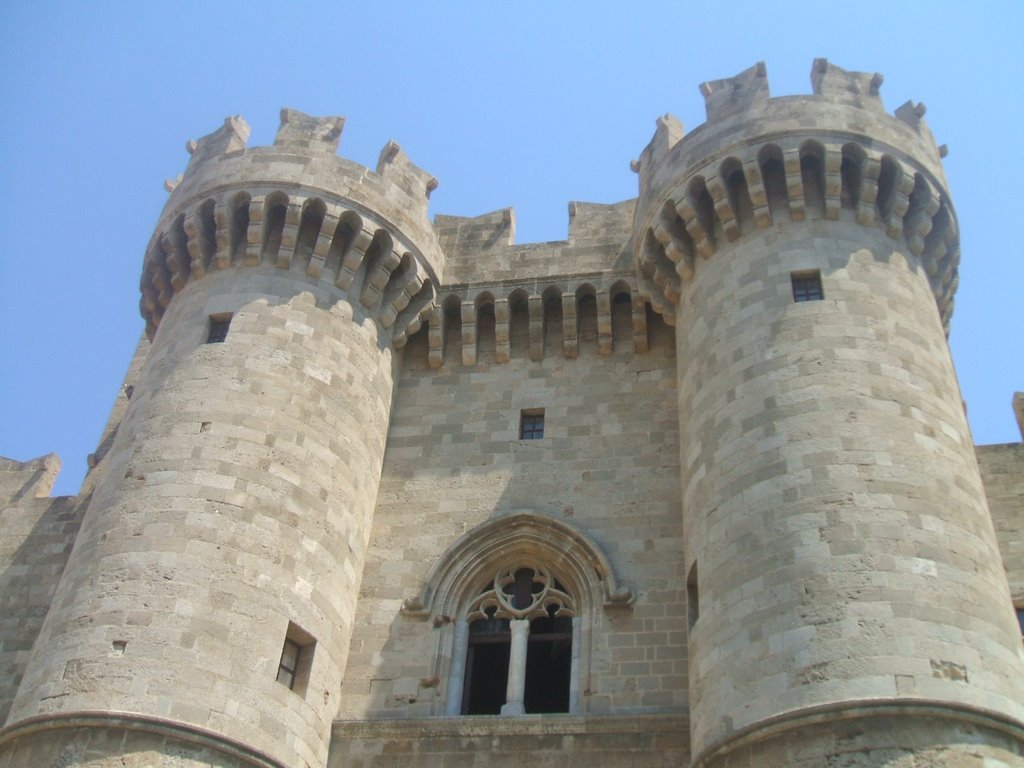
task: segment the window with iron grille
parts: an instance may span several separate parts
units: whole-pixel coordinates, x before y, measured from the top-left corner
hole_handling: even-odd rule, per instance
[[[544,438],[544,413],[543,409],[522,410],[520,424],[520,440],[538,440]]]
[[[823,300],[823,292],[820,272],[816,270],[812,272],[796,272],[791,274],[793,297],[795,302],[802,302]]]

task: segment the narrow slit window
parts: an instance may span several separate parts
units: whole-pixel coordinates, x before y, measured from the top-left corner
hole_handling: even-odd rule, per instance
[[[210,317],[209,330],[207,343],[221,343],[225,341],[227,336],[231,321],[231,315],[215,315]]]
[[[304,694],[309,682],[316,642],[314,637],[293,622],[289,622],[288,627],[281,654],[276,677],[278,682],[300,695]]]
[[[687,604],[688,626],[691,631],[698,620],[700,611],[699,604],[698,571],[697,564],[698,563],[694,562],[688,575],[687,582]]]
[[[795,302],[802,302],[822,300],[824,298],[820,273],[816,270],[812,272],[800,272],[791,274],[793,297]]]
[[[538,440],[544,438],[544,413],[543,409],[533,409],[521,411],[520,428],[520,440]]]

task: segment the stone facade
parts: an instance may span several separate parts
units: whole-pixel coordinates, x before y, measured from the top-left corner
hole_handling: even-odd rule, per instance
[[[0,465],[3,618],[0,622],[0,766],[286,766],[293,768],[420,766],[985,766],[1024,765],[1024,647],[1013,606],[1024,612],[1024,455],[1020,444],[974,448],[946,342],[957,282],[959,231],[940,160],[919,104],[883,111],[879,77],[814,62],[811,95],[770,99],[764,65],[702,86],[709,120],[689,134],[668,115],[636,162],[640,197],[612,205],[572,203],[567,241],[516,245],[511,209],[471,218],[426,215],[434,180],[389,142],[374,172],[336,156],[343,120],[284,111],[274,146],[246,148],[247,124],[239,117],[190,146],[190,166],[176,182],[144,258],[141,309],[148,326],[78,497],[49,498],[57,457]]]

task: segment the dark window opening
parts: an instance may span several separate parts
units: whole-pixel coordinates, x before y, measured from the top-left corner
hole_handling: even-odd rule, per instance
[[[569,708],[572,644],[572,626],[570,617],[543,617],[531,622],[527,652],[524,706],[527,713],[567,713]]]
[[[230,252],[233,259],[245,254],[247,245],[248,229],[250,221],[249,205],[250,201],[248,195],[242,194],[235,199],[230,232]]]
[[[1020,627],[1022,638],[1024,638],[1024,608],[1017,608],[1016,613],[1017,617]]]
[[[289,622],[285,639],[283,645],[276,678],[278,682],[300,695],[304,694],[309,682],[316,643],[315,638],[296,624]]]
[[[462,712],[469,715],[498,715],[506,699],[510,653],[510,635],[508,620],[490,618],[473,622],[471,626],[467,653]]]
[[[795,302],[802,302],[823,300],[823,289],[819,271],[809,272],[793,273],[791,274],[793,297]]]
[[[538,440],[544,438],[544,412],[541,408],[540,410],[525,410],[521,412],[520,431],[520,440]]]
[[[275,204],[267,211],[264,233],[263,251],[271,261],[275,261],[281,246],[287,211],[287,206],[283,204]]]
[[[632,298],[629,292],[623,291],[612,296],[611,311],[613,351],[630,351],[633,347],[633,313]]]
[[[220,343],[225,342],[231,321],[231,315],[225,316],[211,316],[207,343]]]
[[[496,715],[516,713],[569,713],[571,706],[571,683],[573,671],[573,634],[572,601],[563,585],[546,573],[528,567],[499,573],[497,579],[481,592],[469,626],[460,707],[463,715]],[[522,688],[510,693],[508,689],[510,678],[521,681]],[[525,618],[510,621],[509,615],[532,616],[528,628],[523,626]],[[516,646],[516,669],[511,671],[513,642]]]
[[[697,563],[695,562],[691,568],[687,580],[687,605],[688,627],[691,631],[699,617],[699,600],[698,577]]]
[[[578,297],[577,313],[578,331],[578,343],[581,351],[585,348],[596,347],[598,336],[598,315],[596,297],[590,293]]]

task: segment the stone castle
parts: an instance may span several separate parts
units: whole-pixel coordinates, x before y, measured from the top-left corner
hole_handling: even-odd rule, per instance
[[[640,196],[617,204],[572,203],[567,241],[516,245],[511,209],[471,218],[426,214],[435,179],[389,142],[374,172],[337,156],[343,121],[284,110],[274,146],[246,148],[248,125],[238,116],[194,143],[143,258],[141,311],[148,325],[78,497],[48,497],[59,460],[0,461],[0,767],[355,768],[494,766],[729,767],[1024,766],[1024,445],[973,446],[946,340],[957,282],[959,229],[936,146],[917,103],[884,112],[879,77],[814,61],[811,95],[770,98],[764,65],[702,86],[708,121],[691,132],[666,115],[635,163]]]

